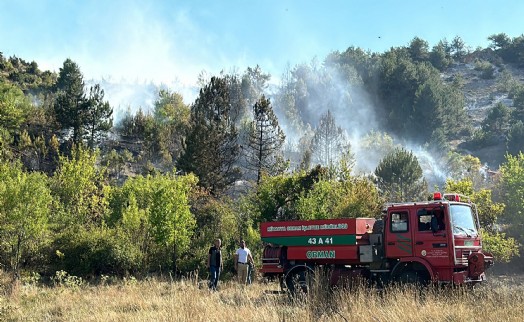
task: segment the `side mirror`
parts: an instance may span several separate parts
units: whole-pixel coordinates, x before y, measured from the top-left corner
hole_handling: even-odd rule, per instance
[[[431,219],[431,230],[434,234],[435,233],[439,230],[439,226],[438,221],[436,217],[437,216],[432,216]]]

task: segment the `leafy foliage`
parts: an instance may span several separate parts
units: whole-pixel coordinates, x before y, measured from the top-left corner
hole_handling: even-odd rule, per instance
[[[148,262],[149,258],[155,257],[156,252],[171,253],[171,258],[160,257],[164,259],[156,264],[165,265],[175,265],[177,257],[181,255],[188,248],[195,224],[195,219],[189,208],[189,199],[190,193],[196,184],[196,179],[193,175],[179,176],[172,174],[140,176],[127,180],[121,188],[115,190],[110,201],[112,211],[107,218],[109,225],[117,229],[141,251],[143,262],[137,265],[143,269],[152,267],[154,263]]]
[[[368,179],[356,177],[345,181],[337,181],[321,180],[313,185],[312,189],[299,198],[296,208],[302,219],[320,219],[345,218],[366,217],[371,218],[379,216],[382,204],[382,200],[379,197],[378,191]]]
[[[481,226],[487,231],[493,233],[497,231],[496,225],[498,218],[503,214],[505,206],[503,203],[497,203],[492,201],[492,191],[488,189],[481,189],[478,191],[474,191],[473,186],[473,182],[469,179],[464,179],[459,181],[455,181],[448,179],[445,186],[445,191],[452,193],[459,193],[470,197],[472,202],[477,205],[478,213]]]
[[[53,200],[46,176],[38,172],[28,173],[23,171],[19,163],[11,164],[7,162],[0,162],[0,228],[0,251],[2,264],[18,274],[21,263],[27,260],[30,250],[39,251],[45,240],[48,229],[48,223],[51,212]]]
[[[494,106],[489,112],[482,124],[482,127],[484,131],[499,135],[503,134],[507,130],[510,119],[510,109],[505,105],[500,102]]]
[[[29,101],[18,87],[5,83],[0,82],[0,127],[1,127],[9,131],[12,135],[17,133],[24,122],[27,120],[28,116],[32,109]]]
[[[505,233],[494,233],[483,231],[482,234],[483,244],[483,248],[488,252],[492,253],[496,261],[501,262],[509,262],[512,258],[520,256],[519,247],[519,243],[515,239],[511,237],[507,237]]]
[[[296,204],[301,196],[308,193],[313,188],[315,183],[320,181],[322,177],[327,174],[327,170],[318,166],[308,172],[302,171],[293,175],[279,175],[271,177],[265,176],[250,197],[256,216],[255,218],[256,222],[278,220],[292,220],[301,218],[302,214],[297,211]]]
[[[373,172],[375,169],[375,165],[388,154],[393,152],[396,146],[393,141],[393,139],[389,134],[382,132],[372,131],[360,140],[358,153],[360,157],[361,163],[357,161],[356,168],[358,172],[367,173]]]
[[[475,64],[475,70],[481,72],[480,78],[485,79],[493,79],[494,77],[494,73],[495,69],[492,64],[487,61],[483,61],[477,60]]]
[[[57,95],[54,107],[57,120],[63,129],[67,129],[72,128],[73,132],[72,138],[74,143],[80,143],[82,136],[82,117],[85,107],[84,103],[85,99],[84,90],[84,83],[83,76],[78,65],[68,58],[60,69],[56,85]]]
[[[28,62],[18,57],[14,56],[7,58],[0,52],[0,83],[4,82],[13,84],[19,88],[25,93],[29,94],[30,93],[36,95],[49,92],[56,81],[56,74],[49,71],[41,71],[35,61]]]
[[[145,126],[144,128],[152,132],[149,136],[154,138],[158,145],[158,151],[161,155],[162,159],[170,163],[178,158],[182,151],[183,133],[186,133],[189,123],[190,109],[183,101],[183,97],[177,93],[172,93],[167,90],[160,90],[158,96],[154,109],[154,115],[157,131],[153,131]],[[154,145],[152,141],[150,145]]]
[[[492,195],[492,191],[488,189],[481,189],[478,191],[473,190],[473,182],[469,179],[465,179],[458,181],[454,181],[448,179],[446,183],[445,191],[464,194],[470,197],[472,202],[476,204],[480,223],[482,230],[483,245],[486,251],[491,252],[497,261],[504,262],[508,262],[512,257],[519,256],[519,244],[513,237],[507,237],[505,233],[499,233],[497,223],[499,218],[503,216],[505,205],[504,203],[493,202]]]
[[[264,177],[256,192],[249,196],[253,209],[255,221],[296,220],[338,218],[371,217],[376,217],[380,212],[382,201],[379,197],[378,191],[368,179],[357,177],[344,180],[330,180],[327,175],[327,169],[316,167],[308,173],[302,172],[291,175],[283,175],[271,177]]]
[[[509,230],[512,234],[510,235],[517,237],[519,241],[524,241],[524,237],[522,233],[521,225],[524,214],[524,154],[520,151],[516,156],[510,155],[506,155],[506,162],[501,165],[501,179],[499,185],[502,200],[506,205],[504,216],[505,221],[510,224]]]
[[[73,147],[71,158],[61,155],[59,158],[59,168],[51,180],[51,188],[54,196],[60,203],[58,211],[57,222],[61,227],[66,227],[72,225],[77,227],[96,223],[100,223],[102,219],[108,210],[108,202],[107,198],[111,188],[104,183],[105,173],[105,169],[97,166],[97,162],[98,152],[91,151],[81,146]]]

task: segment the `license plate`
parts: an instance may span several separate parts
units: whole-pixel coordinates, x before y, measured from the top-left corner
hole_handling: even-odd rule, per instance
[[[472,242],[474,241],[468,240],[464,242],[464,245],[467,246],[473,246],[474,243]]]

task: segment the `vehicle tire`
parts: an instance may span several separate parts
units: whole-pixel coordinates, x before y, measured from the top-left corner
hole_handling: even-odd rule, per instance
[[[290,270],[284,279],[287,292],[291,298],[302,298],[307,296],[311,291],[313,285],[314,277],[314,272],[307,267],[297,267]]]
[[[412,285],[421,287],[425,287],[430,285],[430,280],[429,275],[425,271],[409,269],[406,269],[401,272],[398,275],[395,279],[396,282],[402,285]]]
[[[397,278],[397,282],[404,285],[417,285],[421,284],[421,281],[419,276],[416,271],[412,270],[406,270],[402,272],[401,272]]]

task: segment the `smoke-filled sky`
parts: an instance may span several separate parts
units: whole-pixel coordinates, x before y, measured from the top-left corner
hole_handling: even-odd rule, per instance
[[[284,0],[113,0],[109,1],[95,0],[76,1],[66,0],[0,0],[0,51],[6,56],[15,55],[29,61],[35,60],[41,68],[57,71],[67,57],[76,61],[87,79],[107,79],[170,84],[193,85],[202,69],[213,75],[221,70],[228,72],[233,68],[242,71],[248,66],[260,65],[263,70],[278,78],[287,64],[293,65],[309,61],[314,57],[322,59],[333,50],[343,50],[352,45],[373,51],[383,52],[393,46],[407,45],[413,37],[418,36],[428,41],[431,47],[444,37],[450,40],[458,34],[470,47],[487,46],[487,36],[504,31],[512,38],[522,34],[524,1],[461,1],[389,0],[371,1],[341,0],[327,1],[305,0],[288,1]]]
[[[182,94],[186,103],[191,103],[197,94],[196,85],[199,74],[205,70],[207,76],[219,73],[242,72],[248,67],[260,66],[263,72],[272,74],[272,83],[277,83],[287,66],[310,62],[315,58],[320,62],[332,51],[343,51],[351,45],[375,52],[383,52],[392,47],[407,45],[416,36],[426,40],[431,47],[444,38],[450,41],[456,36],[460,36],[469,48],[489,46],[488,36],[503,32],[512,37],[517,37],[524,31],[524,1],[468,0],[329,0],[137,0],[0,0],[0,50],[6,58],[14,55],[28,61],[36,61],[42,70],[58,71],[65,59],[70,58],[78,64],[88,83],[100,82],[106,94],[106,98],[115,109],[117,120],[127,109],[150,108],[156,96],[156,86],[161,84]],[[376,127],[372,108],[363,103],[359,113],[337,113],[337,120],[354,137]],[[365,103],[365,93],[352,92],[352,99],[360,98]]]

